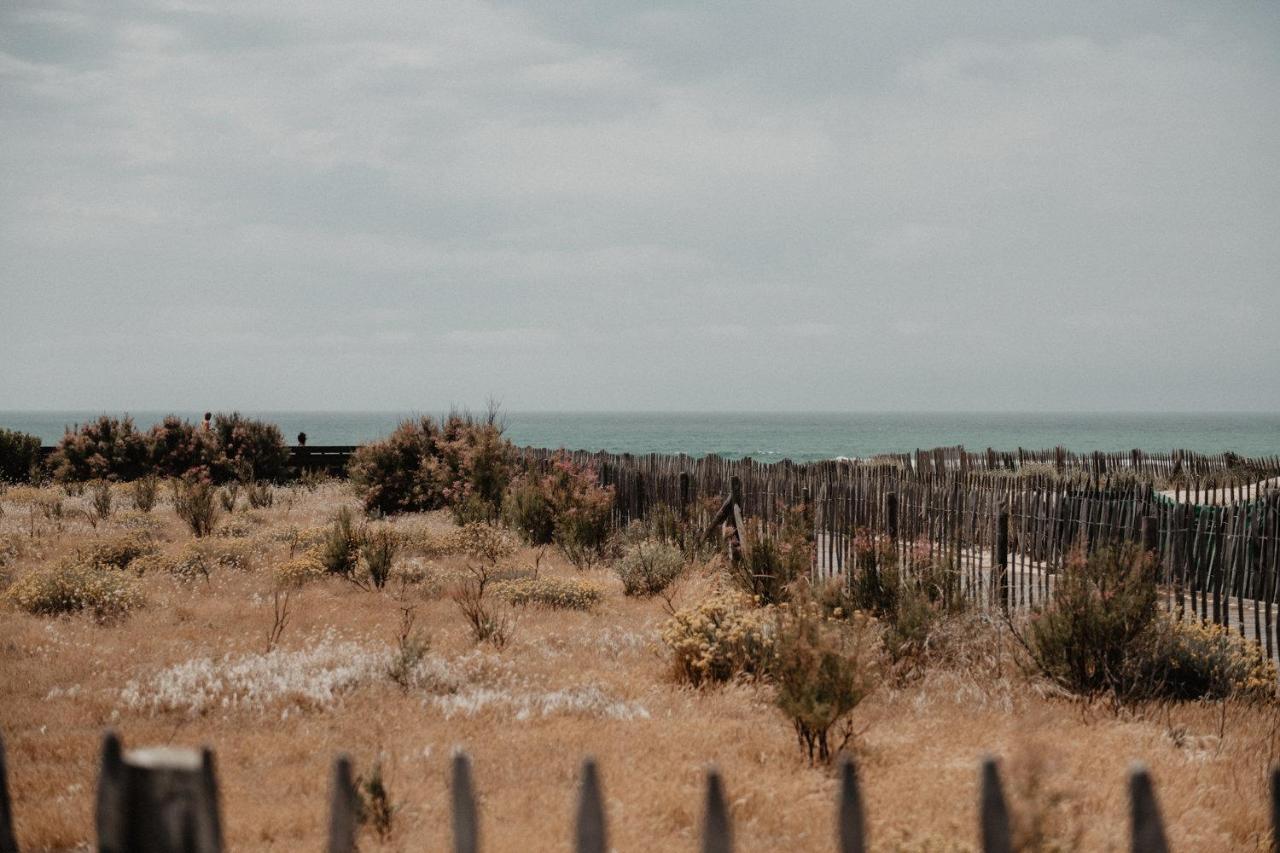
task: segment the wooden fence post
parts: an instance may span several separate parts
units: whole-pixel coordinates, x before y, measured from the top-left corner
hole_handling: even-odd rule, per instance
[[[1272,837],[1272,849],[1280,852],[1280,764],[1272,768],[1270,776],[1271,833]]]
[[[690,476],[688,471],[681,471],[679,477],[679,486],[680,516],[682,520],[686,519],[689,511],[690,497]]]
[[[701,849],[703,853],[732,853],[732,833],[721,780],[719,773],[712,769],[708,774]]]
[[[7,781],[7,773],[5,747],[2,734],[0,737],[0,853],[18,853]]]
[[[353,853],[356,849],[357,808],[351,761],[347,755],[339,755],[334,763],[330,794],[330,814],[326,853]]]
[[[994,593],[1003,612],[1009,613],[1010,583],[1008,570],[1009,558],[1009,534],[1010,516],[1008,510],[1002,507],[997,518],[995,541],[994,566]]]
[[[575,830],[576,853],[604,853],[608,849],[607,834],[602,794],[595,762],[588,758],[583,762],[582,777]]]
[[[852,760],[847,758],[842,761],[840,770],[841,780],[837,818],[837,836],[839,853],[865,853],[866,847],[865,821],[861,795],[858,784],[856,768]]]
[[[1129,785],[1131,825],[1131,853],[1167,853],[1168,849],[1160,814],[1149,773],[1143,765],[1137,764],[1131,769]]]
[[[218,853],[223,849],[213,757],[209,749],[200,751],[170,748],[139,749],[125,756],[119,738],[110,730],[104,738],[96,817],[99,850],[103,853]]]
[[[885,496],[886,530],[892,542],[896,542],[898,538],[899,523],[898,514],[898,493],[890,491]]]
[[[1143,551],[1149,554],[1153,554],[1157,553],[1159,549],[1158,540],[1158,528],[1157,519],[1152,516],[1144,516],[1141,520],[1141,542]]]
[[[478,853],[478,821],[471,777],[470,761],[464,752],[458,751],[452,759],[451,786],[452,826],[455,853]]]
[[[1009,815],[998,773],[997,763],[993,757],[989,756],[983,759],[981,770],[980,813],[981,847],[984,853],[1012,853],[1012,846]]]

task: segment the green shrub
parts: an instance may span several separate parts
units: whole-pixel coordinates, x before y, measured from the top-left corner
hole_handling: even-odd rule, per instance
[[[494,594],[508,603],[517,606],[533,605],[550,609],[564,609],[586,611],[591,610],[603,600],[605,594],[598,586],[581,580],[550,577],[527,577],[513,580],[502,580],[493,584],[492,589]]]
[[[253,480],[282,481],[288,477],[289,471],[290,452],[277,425],[241,416],[237,411],[229,415],[220,413],[213,418],[212,431],[216,443],[218,456],[215,467],[215,476],[221,481],[235,478]]]
[[[552,543],[555,529],[555,515],[550,499],[549,489],[545,488],[543,478],[531,475],[521,475],[513,481],[503,500],[502,515],[506,523],[514,529],[531,545],[546,545]]]
[[[770,608],[756,608],[748,597],[737,591],[723,591],[714,594],[695,606],[680,610],[662,626],[662,640],[671,649],[675,679],[697,686],[726,681],[741,674],[758,675],[764,672],[772,652],[774,629]]]
[[[172,480],[174,491],[174,506],[175,512],[197,538],[208,536],[213,530],[219,514],[216,499],[216,489],[211,482],[203,479]]]
[[[40,452],[41,444],[39,437],[0,427],[0,483],[23,483],[31,481],[33,472],[38,470],[41,460]]]
[[[1028,648],[1042,673],[1073,692],[1088,696],[1109,692],[1125,696],[1142,687],[1137,677],[1152,640],[1151,630],[1157,614],[1157,596],[1154,564],[1150,556],[1132,546],[1102,549],[1087,556],[1077,552],[1068,559],[1057,585],[1051,605],[1031,616],[1027,641]]]
[[[104,621],[121,617],[144,603],[144,597],[129,574],[74,559],[68,559],[30,571],[16,580],[5,592],[5,598],[24,611],[37,615],[58,615],[87,611]]]
[[[101,479],[113,481],[132,480],[146,472],[148,461],[148,452],[145,437],[136,431],[132,419],[127,416],[121,419],[103,415],[93,422],[68,429],[48,461],[55,478],[62,482],[82,482],[94,479]]]
[[[624,586],[624,593],[629,596],[649,597],[662,592],[683,573],[687,565],[684,556],[678,547],[656,540],[644,540],[628,546],[614,567]]]
[[[811,601],[801,601],[778,608],[775,634],[767,672],[775,687],[777,707],[792,721],[801,747],[811,761],[829,762],[832,754],[829,740],[830,730],[873,690],[878,676],[874,632],[866,618],[850,620],[828,620],[823,616],[820,606]]]

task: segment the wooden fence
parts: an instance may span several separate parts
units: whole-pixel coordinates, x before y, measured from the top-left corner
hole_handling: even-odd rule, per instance
[[[104,853],[220,853],[225,849],[214,756],[211,750],[144,749],[125,754],[120,739],[110,731],[104,738],[95,812],[97,850]],[[995,758],[981,761],[975,835],[983,853],[1012,853],[1014,840],[1010,814]],[[325,853],[354,853],[360,826],[360,803],[353,779],[352,761],[340,755],[333,764]],[[575,815],[570,830],[575,853],[603,853],[610,849],[602,783],[597,765],[589,758],[582,765]],[[1129,778],[1129,849],[1134,853],[1167,853],[1167,837],[1150,774],[1140,765],[1133,766]],[[864,853],[869,842],[861,788],[855,766],[847,759],[840,764],[831,846],[840,853]],[[482,828],[472,778],[471,762],[462,752],[452,759],[450,793],[454,853],[476,853],[481,847]],[[704,853],[731,853],[734,834],[723,781],[715,769],[708,771],[700,831],[700,850]],[[19,853],[8,789],[3,738],[0,741],[0,853]],[[1270,775],[1271,845],[1280,851],[1280,767]]]

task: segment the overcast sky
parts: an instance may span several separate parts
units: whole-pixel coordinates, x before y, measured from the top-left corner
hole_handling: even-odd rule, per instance
[[[1274,3],[866,3],[420,2],[4,0],[0,15],[0,408],[427,409],[500,398],[508,409],[880,409],[1280,410],[1280,13]]]

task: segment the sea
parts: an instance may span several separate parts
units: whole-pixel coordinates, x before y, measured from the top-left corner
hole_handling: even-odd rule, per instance
[[[1076,452],[1185,449],[1205,453],[1234,452],[1245,456],[1280,455],[1280,413],[1149,413],[867,412],[863,413],[679,412],[515,412],[502,412],[508,436],[516,445],[615,452],[702,455],[715,454],[728,458],[750,457],[767,463],[780,460],[807,461],[843,457],[854,458],[960,444],[971,450],[1047,449],[1060,445]],[[373,441],[389,433],[403,419],[424,414],[439,416],[439,411],[246,411],[242,414],[278,423],[290,444],[304,431],[309,445],[353,445]],[[95,419],[102,411],[0,411],[0,426],[36,435],[46,444],[56,444],[66,428]],[[203,412],[128,411],[141,430],[172,414],[197,422]]]

